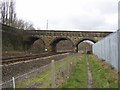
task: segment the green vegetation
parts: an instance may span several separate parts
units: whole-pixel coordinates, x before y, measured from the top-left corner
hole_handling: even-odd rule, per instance
[[[94,56],[90,55],[89,58],[89,62],[91,65],[93,80],[94,89],[95,88],[118,88],[118,75],[117,71],[113,70],[110,65],[109,65],[103,61],[99,60]]]
[[[93,79],[93,88],[118,88],[118,75],[117,71],[113,70],[110,65],[109,65],[106,63],[102,61],[97,59],[96,57],[92,55],[88,55],[89,62],[91,66],[92,73]],[[78,62],[74,72],[72,74],[70,78],[66,83],[66,84],[63,85],[62,88],[87,88],[88,86],[88,75],[86,62],[85,57],[85,55],[82,55],[81,60],[78,61],[80,62]]]
[[[88,75],[87,66],[85,58],[85,55],[82,55],[80,58],[79,54],[74,54],[69,56],[63,60],[55,64],[56,81],[56,87],[63,88],[87,88],[88,86]],[[117,71],[113,70],[110,65],[102,61],[97,59],[96,57],[92,55],[88,55],[89,60],[88,60],[90,65],[91,65],[92,74],[93,78],[93,88],[117,88],[118,86],[118,75]],[[17,88],[25,88],[29,87],[36,88],[50,88],[51,86],[51,69],[49,68],[46,70],[34,77],[26,79],[21,82],[20,81],[17,85]],[[72,69],[75,71],[71,71],[70,77],[71,78],[67,79],[65,77],[66,74],[67,76],[67,69],[66,69],[68,66],[68,62],[70,63],[71,61],[76,63],[75,68]],[[64,76],[61,76],[61,72],[64,71],[65,71],[65,74]]]
[[[24,80],[23,81],[16,84],[16,87],[19,88],[31,88],[29,87],[36,88],[50,88],[51,86],[51,65],[47,68],[49,69],[47,69],[41,73],[34,77],[29,78]],[[63,71],[67,72],[67,69],[65,69],[69,66],[67,66],[69,62],[70,64],[71,60],[74,64],[75,63],[77,59],[77,55],[71,55],[69,56],[63,60],[60,61],[55,64],[55,68],[56,78],[56,86],[58,87],[63,83],[64,83],[66,78],[64,76],[66,75],[62,76],[61,75],[62,70]]]
[[[5,51],[16,51],[14,50],[19,51],[23,50],[22,49],[22,43],[23,37],[22,39],[23,35],[22,30],[20,33],[18,29],[17,31],[17,29],[6,25],[2,25],[2,49],[3,53]]]
[[[62,88],[86,88],[87,86],[88,77],[87,76],[87,66],[86,61],[84,56],[82,56],[80,60],[80,58],[77,59],[79,59],[79,63],[78,61],[75,69],[70,78],[67,82],[67,83],[62,86]]]

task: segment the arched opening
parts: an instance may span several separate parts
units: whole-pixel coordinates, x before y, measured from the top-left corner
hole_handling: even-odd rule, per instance
[[[35,41],[34,42],[31,46],[30,51],[34,53],[41,53],[45,51],[45,44],[43,40],[39,39]]]
[[[28,37],[27,40],[24,41],[24,50],[28,51],[29,52],[36,53],[40,53],[45,51],[45,45],[44,41],[40,38],[36,37]]]
[[[50,45],[52,48],[52,52],[60,52],[73,51],[74,49],[73,45],[74,47],[74,45],[72,41],[68,38],[63,38],[59,37],[61,38],[55,38],[50,44]]]
[[[90,54],[92,53],[92,45],[97,42],[91,39],[82,39],[80,40],[79,41],[76,45],[76,52],[84,53],[88,52],[86,53]],[[86,52],[86,50],[87,50],[87,51]]]

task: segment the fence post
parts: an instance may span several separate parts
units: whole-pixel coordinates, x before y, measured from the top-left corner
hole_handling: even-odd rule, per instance
[[[88,58],[87,57],[87,46],[85,50],[86,62]]]
[[[68,58],[67,63],[67,75],[68,73],[67,78],[69,78],[70,74],[70,66],[69,62],[70,62]]]
[[[51,84],[52,82],[51,87],[54,88],[55,88],[55,64],[53,59],[51,62],[51,77],[52,75],[51,80]]]
[[[73,68],[73,62],[71,60],[70,65],[70,75],[71,75]]]
[[[16,78],[12,77],[13,85],[14,90],[15,90],[15,79]]]

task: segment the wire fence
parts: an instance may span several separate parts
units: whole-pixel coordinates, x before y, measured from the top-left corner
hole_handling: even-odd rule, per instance
[[[30,72],[17,77],[10,78],[12,79],[8,81],[1,84],[0,86],[2,86],[2,88],[53,88],[60,87],[63,83],[67,82],[66,81],[69,77],[72,72],[73,71],[77,61],[77,58],[73,58],[71,55],[70,58],[68,58],[57,61],[52,60],[51,63],[41,67]],[[72,58],[74,59],[71,59]]]
[[[93,45],[93,53],[99,57],[100,58],[104,60],[108,63],[112,65],[115,69],[119,70],[118,65],[119,65],[118,62],[120,58],[120,54],[119,56],[120,52],[119,54],[120,50],[119,44],[120,46],[119,42],[120,44],[120,32],[118,29],[118,31],[111,34],[99,41]]]

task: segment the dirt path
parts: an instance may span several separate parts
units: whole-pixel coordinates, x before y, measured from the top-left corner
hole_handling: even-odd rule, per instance
[[[88,73],[88,88],[93,88],[93,81],[92,74],[89,62],[89,60],[88,55],[86,59],[87,63]]]

